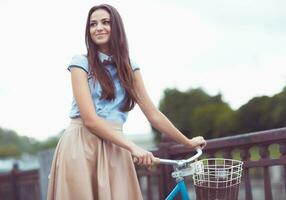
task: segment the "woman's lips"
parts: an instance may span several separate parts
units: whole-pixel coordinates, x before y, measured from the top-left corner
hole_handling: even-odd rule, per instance
[[[100,34],[96,34],[96,36],[103,36],[108,35],[106,33],[102,33]]]

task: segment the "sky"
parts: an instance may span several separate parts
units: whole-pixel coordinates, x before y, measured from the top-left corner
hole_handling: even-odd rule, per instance
[[[47,1],[39,0],[0,0],[0,24],[1,28],[0,47],[0,127],[15,130],[18,134],[36,138],[40,140],[56,135],[67,126],[70,120],[68,116],[72,97],[70,73],[65,69],[74,55],[86,53],[84,37],[86,19],[89,9],[94,5],[105,3],[113,5],[121,14],[127,34],[131,58],[140,66],[145,85],[152,100],[157,107],[165,88],[176,88],[182,91],[192,88],[201,88],[211,95],[222,94],[224,100],[235,110],[255,96],[267,95],[271,96],[281,91],[286,84],[286,2],[282,0],[199,0],[119,0],[107,1],[51,0]],[[145,134],[150,133],[150,125],[138,107],[130,112],[124,128],[125,134]]]

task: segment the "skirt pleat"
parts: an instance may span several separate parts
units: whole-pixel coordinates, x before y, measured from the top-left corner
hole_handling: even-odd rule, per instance
[[[55,150],[49,177],[48,200],[143,200],[139,185],[135,169],[130,152],[108,141],[102,139],[88,131],[79,118],[77,119],[72,119],[71,123],[62,136]],[[122,134],[122,126],[111,122],[110,125],[118,134]]]

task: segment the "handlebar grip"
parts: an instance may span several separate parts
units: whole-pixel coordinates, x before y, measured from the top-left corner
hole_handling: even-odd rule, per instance
[[[196,147],[196,150],[198,154],[202,154],[202,148],[198,147]]]
[[[160,158],[156,157],[155,158],[154,164],[160,164]]]

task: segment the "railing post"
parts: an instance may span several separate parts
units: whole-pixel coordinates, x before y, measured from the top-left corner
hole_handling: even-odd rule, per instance
[[[251,183],[250,179],[249,168],[244,168],[244,172],[245,188],[245,199],[247,200],[251,200],[253,199],[252,194],[252,190]],[[241,156],[243,161],[246,162],[250,160],[250,158],[249,147],[245,147],[247,148],[241,150]]]
[[[279,158],[284,157],[285,159],[286,155],[286,144],[285,143],[281,143],[279,144],[280,146],[279,151],[280,149],[281,157]],[[283,166],[284,170],[284,180],[285,194],[286,192],[286,165]]]
[[[232,157],[232,149],[228,148],[229,149],[224,149],[223,153],[223,157],[229,159],[233,158]]]
[[[171,190],[172,186],[170,172],[171,174],[170,166],[165,165],[161,165],[162,171],[163,172],[162,175],[163,183],[166,183],[162,185],[161,184],[162,190],[162,192],[164,196],[159,198],[164,199],[167,195],[169,190]],[[168,146],[169,148],[170,143],[162,142],[159,146],[159,150],[162,158],[168,159],[169,157],[168,150]]]
[[[272,197],[272,190],[270,178],[269,172],[269,168],[268,166],[264,166],[263,168],[264,182],[264,188],[265,200],[270,200],[274,199]],[[260,154],[262,159],[269,159],[268,145],[264,145],[260,147]]]
[[[19,200],[19,193],[18,189],[17,176],[19,170],[18,163],[14,163],[13,165],[13,169],[11,171],[11,177],[12,193],[12,199],[15,200]]]

